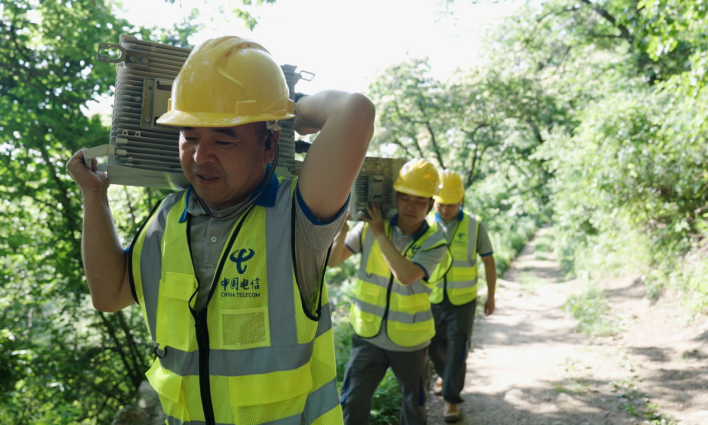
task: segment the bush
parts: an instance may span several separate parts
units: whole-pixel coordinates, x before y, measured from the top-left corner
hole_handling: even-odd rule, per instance
[[[618,324],[606,316],[610,311],[607,300],[603,292],[593,285],[589,285],[582,294],[570,296],[564,306],[564,310],[572,314],[578,322],[577,330],[587,334],[600,336],[613,334],[618,331]]]
[[[352,337],[354,333],[348,321],[351,304],[351,293],[354,283],[353,278],[355,271],[347,278],[341,271],[349,270],[358,265],[358,261],[351,259],[327,273],[345,278],[341,283],[328,286],[328,290],[333,309],[332,319],[335,344],[335,354],[336,358],[338,387],[341,389],[347,364],[350,358]],[[377,389],[372,399],[371,418],[371,425],[397,424],[400,413],[400,408],[402,401],[401,391],[391,369],[389,369]]]

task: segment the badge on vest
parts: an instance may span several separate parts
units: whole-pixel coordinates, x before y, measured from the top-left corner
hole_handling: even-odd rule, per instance
[[[239,274],[245,273],[247,267],[244,263],[254,257],[255,251],[249,248],[250,249],[240,249],[236,257],[234,251],[230,256],[230,260],[236,263],[236,267]]]
[[[260,283],[261,279],[257,277],[252,279],[241,276],[239,277],[227,278],[225,277],[219,282],[222,287],[222,297],[256,298],[261,296],[260,289]],[[246,263],[255,256],[255,250],[248,248],[232,252],[229,258],[236,266],[236,271],[242,276],[247,270],[248,266]]]
[[[456,238],[453,243],[456,245],[466,245],[466,243],[464,239],[465,233],[458,233]]]
[[[260,278],[251,279],[235,277],[231,279],[224,278],[219,282],[222,287],[222,297],[228,297],[255,298],[260,297]]]

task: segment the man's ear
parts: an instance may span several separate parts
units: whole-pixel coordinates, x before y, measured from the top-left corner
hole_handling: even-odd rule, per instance
[[[429,208],[427,212],[429,213],[433,208],[434,204],[434,200],[435,199],[431,198],[429,200]]]
[[[273,132],[273,141],[277,143],[279,141],[281,132],[279,131],[275,131],[277,132]]]

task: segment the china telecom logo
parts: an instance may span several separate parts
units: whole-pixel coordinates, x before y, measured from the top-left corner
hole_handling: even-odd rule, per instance
[[[239,274],[245,273],[247,267],[244,263],[254,257],[255,251],[249,248],[250,249],[240,249],[238,252],[238,256],[235,256],[236,252],[232,252],[230,256],[230,260],[234,262],[236,265],[237,270]]]

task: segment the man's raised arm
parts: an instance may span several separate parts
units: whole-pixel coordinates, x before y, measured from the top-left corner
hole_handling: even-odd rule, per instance
[[[335,91],[326,91],[301,99],[295,106],[295,130],[300,134],[310,134],[319,130],[320,133],[309,150],[301,170],[298,184],[301,196],[315,217],[324,222],[329,222],[339,214],[345,203],[363,162],[374,130],[375,108],[371,101],[364,95]]]
[[[84,153],[82,149],[74,154],[67,164],[67,170],[83,193],[84,215],[82,237],[82,255],[84,268],[91,295],[93,305],[98,311],[111,312],[118,311],[130,305],[134,302],[130,287],[127,265],[127,255],[122,248],[115,228],[108,204],[107,189],[109,184],[105,173],[96,171],[96,160],[92,159],[92,171],[84,165]]]

